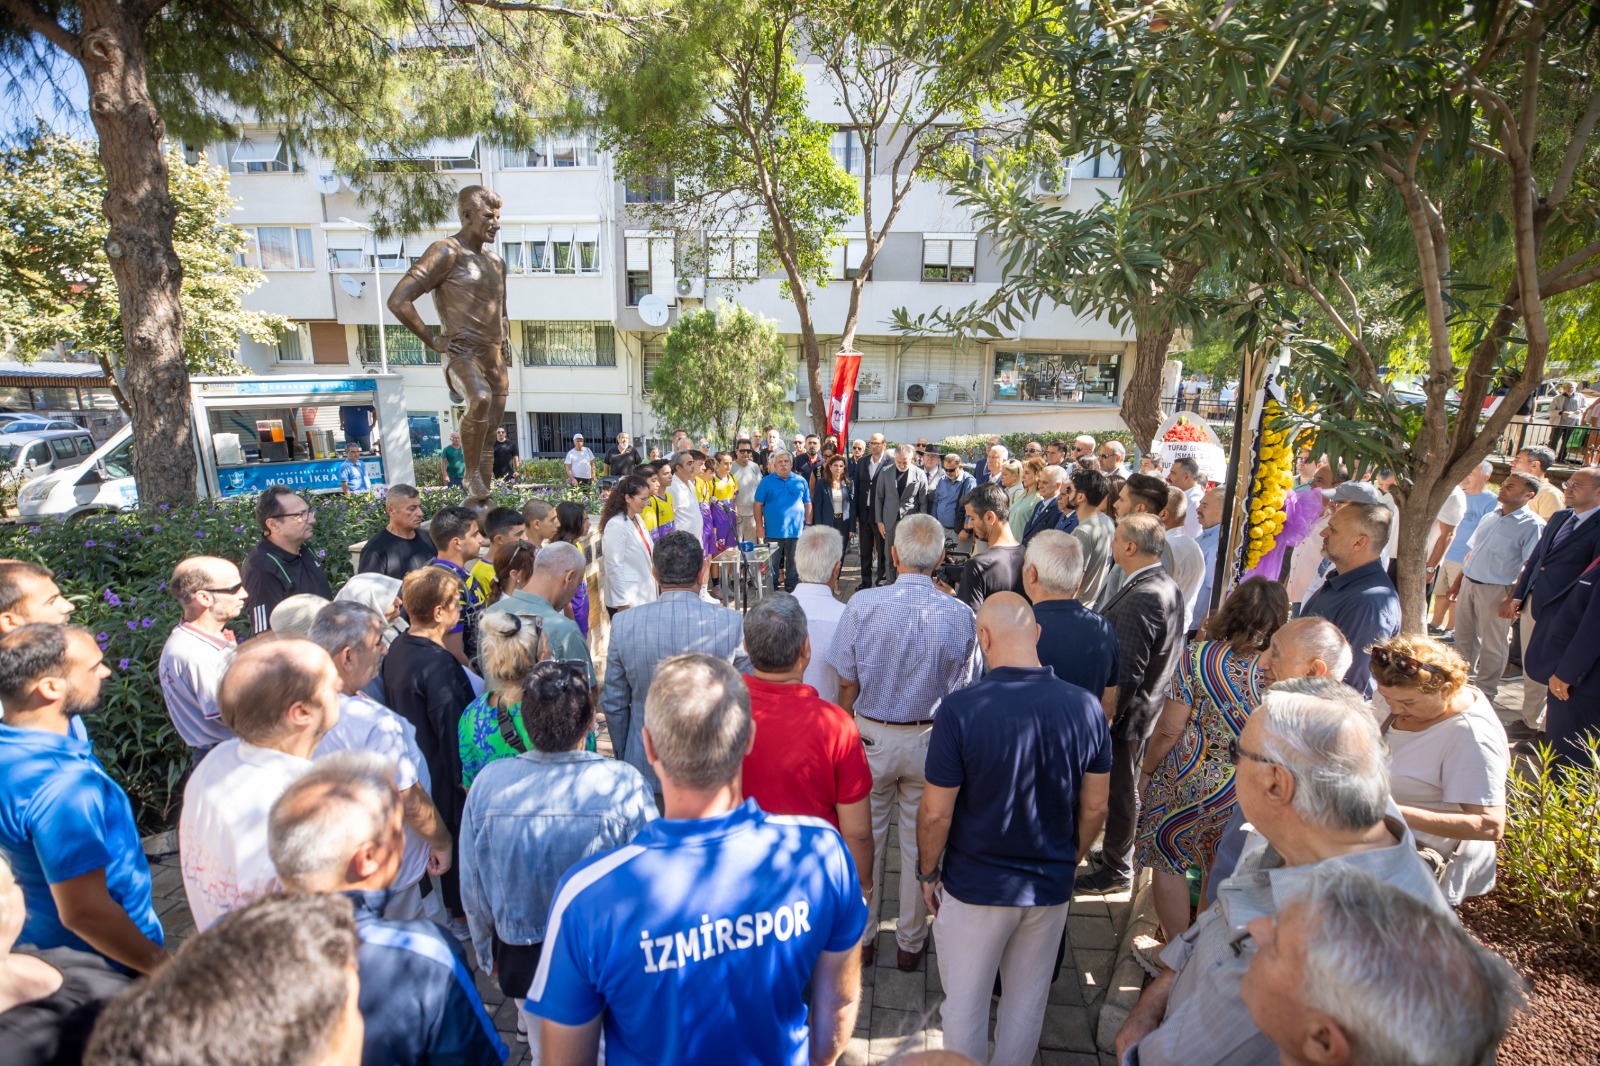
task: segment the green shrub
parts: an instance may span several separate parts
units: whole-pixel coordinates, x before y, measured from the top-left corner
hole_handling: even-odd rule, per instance
[[[533,459],[521,461],[518,476],[521,482],[553,484],[564,484],[567,477],[563,461],[554,459]],[[437,455],[429,457],[414,457],[413,462],[415,472],[416,484],[420,486],[439,486],[443,484],[443,458]]]
[[[1600,946],[1600,738],[1588,737],[1586,757],[1576,766],[1556,766],[1553,749],[1541,744],[1537,765],[1512,772],[1508,788],[1506,833],[1498,848],[1498,893],[1531,915],[1539,926],[1557,936]]]
[[[85,522],[49,522],[0,526],[0,557],[32,559],[54,569],[58,583],[76,606],[71,620],[95,633],[112,670],[101,711],[87,722],[97,755],[129,793],[142,831],[157,832],[173,825],[182,795],[176,790],[190,762],[188,750],[170,724],[160,692],[157,668],[162,645],[182,614],[165,590],[167,580],[178,561],[199,554],[219,555],[241,564],[261,537],[253,517],[254,496],[184,507],[132,512]],[[382,501],[378,495],[324,495],[309,498],[317,518],[309,545],[336,590],[352,575],[349,546],[380,530],[387,523]],[[597,494],[577,487],[541,488],[526,485],[495,492],[492,503],[519,507],[529,497],[582,500],[596,513],[600,506]],[[425,513],[463,501],[462,489],[423,486]],[[243,617],[233,625],[240,638],[250,632]]]
[[[429,457],[413,457],[414,475],[416,486],[439,486],[444,484],[442,456],[437,455]]]

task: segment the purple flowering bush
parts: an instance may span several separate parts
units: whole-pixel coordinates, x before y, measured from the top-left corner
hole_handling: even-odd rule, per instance
[[[217,555],[241,564],[261,537],[253,515],[254,497],[240,497],[218,502],[202,501],[191,507],[151,509],[83,522],[0,525],[0,557],[30,559],[53,569],[62,590],[77,606],[70,620],[94,633],[112,670],[101,711],[86,723],[99,758],[129,793],[142,830],[151,833],[174,826],[181,801],[180,785],[190,762],[187,748],[170,724],[160,692],[158,666],[162,646],[182,614],[165,588],[176,563],[198,554]],[[337,590],[352,574],[349,546],[382,529],[387,520],[381,496],[311,496],[317,519],[309,546]],[[554,499],[568,495],[549,487],[524,486],[496,494],[493,503],[517,506],[533,495]],[[423,499],[427,514],[462,501],[461,489],[424,488]],[[250,633],[244,616],[233,624],[241,639]]]

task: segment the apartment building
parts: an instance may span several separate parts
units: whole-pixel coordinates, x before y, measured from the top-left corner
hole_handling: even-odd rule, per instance
[[[651,230],[636,206],[672,194],[670,182],[627,183],[589,135],[551,136],[532,148],[511,149],[473,138],[435,141],[419,154],[454,183],[489,185],[504,198],[498,247],[508,266],[507,296],[512,346],[506,425],[523,456],[563,454],[577,431],[598,451],[625,428],[639,440],[659,435],[648,380],[661,355],[664,331],[681,311],[729,298],[778,321],[795,357],[794,413],[801,425],[809,424],[809,405],[800,378],[799,323],[776,274],[755,274],[757,228],[733,229],[704,255],[685,257],[670,234]],[[995,250],[947,191],[931,181],[915,187],[870,271],[855,348],[864,354],[851,435],[883,431],[893,440],[976,431],[1070,431],[1118,426],[1117,405],[1135,351],[1132,333],[1058,307],[1022,324],[1014,337],[978,342],[926,339],[908,343],[888,328],[895,307],[915,314],[983,299],[1002,280]],[[350,186],[315,158],[298,158],[276,129],[252,127],[239,142],[208,146],[206,157],[230,170],[238,224],[252,236],[245,258],[265,272],[266,282],[246,299],[251,307],[288,316],[297,327],[274,347],[243,339],[239,358],[254,372],[268,374],[347,373],[386,366],[404,376],[413,443],[423,455],[434,450],[458,417],[436,354],[396,322],[384,306],[396,280],[432,240],[453,231],[451,224],[396,240],[375,241]],[[832,269],[837,283],[820,289],[812,303],[829,375],[849,296],[844,279],[855,275],[865,244],[860,219],[843,231]],[[1067,185],[1038,190],[1072,204],[1092,202],[1120,173],[1113,157],[1079,160]],[[834,138],[834,157],[851,173],[861,173],[860,132],[841,125]],[[639,312],[640,299],[653,292],[670,305],[668,326],[649,325]],[[705,275],[679,275],[682,262],[705,260]],[[877,201],[886,203],[886,175],[860,176],[878,184]],[[418,304],[425,321],[438,325],[430,300]]]

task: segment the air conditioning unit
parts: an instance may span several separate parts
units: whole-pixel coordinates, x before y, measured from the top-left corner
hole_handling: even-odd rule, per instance
[[[800,398],[800,385],[798,379],[791,378],[787,387],[785,395],[785,403],[796,403]]]
[[[704,300],[705,278],[697,277],[681,276],[677,278],[675,287],[677,296],[681,299]]]
[[[903,395],[906,403],[916,405],[933,405],[939,402],[940,385],[936,383],[911,383],[904,386]]]
[[[1030,197],[1037,200],[1063,199],[1070,193],[1072,174],[1071,168],[1065,164],[1056,164],[1037,171],[1031,181],[1029,192]]]

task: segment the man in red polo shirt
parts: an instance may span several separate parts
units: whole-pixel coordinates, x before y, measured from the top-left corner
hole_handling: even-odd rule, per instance
[[[752,748],[743,762],[743,792],[768,813],[812,816],[824,819],[839,829],[854,859],[866,893],[874,870],[869,800],[872,778],[860,735],[852,718],[841,707],[820,698],[816,689],[801,680],[812,653],[804,610],[794,596],[782,592],[766,596],[745,615],[744,642],[753,670],[746,677],[755,729]]]

